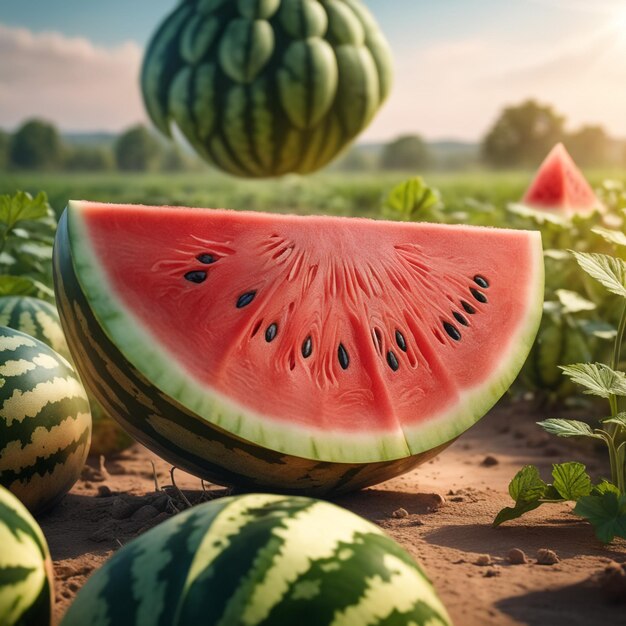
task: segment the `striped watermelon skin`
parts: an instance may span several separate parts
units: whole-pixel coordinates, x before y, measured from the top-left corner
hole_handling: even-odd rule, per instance
[[[5,626],[48,626],[52,619],[52,607],[54,598],[52,565],[46,541],[42,532],[37,523],[19,500],[0,485],[0,575],[0,625]]]
[[[71,357],[60,322],[57,310],[54,305],[40,299],[28,296],[6,296],[0,298],[0,326],[5,326],[25,333],[41,341],[52,348],[56,352],[71,362]]]
[[[146,108],[154,124],[168,136],[174,124],[198,154],[213,165],[233,175],[248,177],[270,177],[292,172],[309,173],[327,164],[367,126],[390,92],[392,78],[392,62],[389,47],[374,18],[360,0],[184,0],[164,21],[152,39],[144,60],[141,82]]]
[[[174,465],[214,483],[254,490],[266,488],[272,491],[319,495],[344,493],[379,483],[409,471],[434,457],[450,443],[417,455],[392,461],[364,464],[347,464],[314,461],[269,450],[242,440],[216,427],[186,409],[158,390],[128,362],[103,331],[86,300],[77,279],[70,254],[66,212],[59,222],[54,254],[54,275],[58,309],[69,346],[85,385],[109,413],[136,439]]]
[[[67,361],[42,342],[21,332],[0,326],[0,374],[3,383],[0,388],[0,484],[8,488],[32,513],[39,513],[55,504],[69,490],[79,477],[89,449],[91,430],[91,415],[86,393],[77,375]]]
[[[6,296],[0,298],[0,326],[6,326],[25,333],[41,341],[49,346],[55,351],[72,363],[72,358],[64,334],[57,309],[54,305],[40,299],[27,296]],[[93,397],[89,397],[93,424],[90,450],[91,454],[97,455],[120,451],[130,446],[134,441],[106,414],[100,405]]]
[[[193,508],[149,531],[117,552],[84,586],[62,622],[62,626],[82,626],[89,624],[124,626],[183,626],[194,624],[232,626],[445,626],[451,624],[446,611],[420,566],[402,548],[371,523],[332,504],[305,498],[253,494],[216,500]]]

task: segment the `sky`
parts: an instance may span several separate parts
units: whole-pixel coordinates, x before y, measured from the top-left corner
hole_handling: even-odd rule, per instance
[[[571,129],[587,123],[603,125],[613,136],[626,138],[626,0],[364,0],[378,20],[391,45],[395,64],[395,82],[391,97],[362,137],[366,141],[385,141],[400,134],[416,132],[430,140],[441,139],[479,140],[493,123],[503,107],[531,97],[550,104],[567,117]],[[154,30],[177,2],[173,0],[108,0],[104,3],[81,0],[5,0],[0,3],[0,128],[14,129],[27,117],[39,116],[55,122],[63,131],[117,131],[146,119],[137,82],[144,48]]]

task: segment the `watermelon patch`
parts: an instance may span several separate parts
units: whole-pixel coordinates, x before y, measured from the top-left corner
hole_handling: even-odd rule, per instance
[[[599,200],[583,174],[577,166],[563,144],[559,142],[551,151],[541,165],[533,181],[523,199],[523,204],[534,209],[551,210],[568,215],[576,214],[587,215],[602,208]]]
[[[137,438],[175,464],[220,482],[238,481],[242,472],[256,485],[328,487],[331,467],[342,487],[369,484],[406,470],[435,453],[480,418],[510,386],[531,348],[542,312],[543,268],[540,234],[534,232],[386,222],[352,218],[302,217],[219,210],[125,206],[72,202],[60,224],[55,253],[55,276],[60,314],[77,367],[94,394]]]

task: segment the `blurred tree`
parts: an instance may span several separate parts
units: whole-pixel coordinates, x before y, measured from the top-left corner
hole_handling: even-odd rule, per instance
[[[343,153],[330,167],[337,171],[349,172],[372,171],[375,167],[375,158],[373,154],[369,153],[361,146],[352,146],[349,150]]]
[[[191,159],[182,153],[181,150],[174,146],[175,147],[169,147],[163,152],[159,169],[166,172],[179,172],[191,169]]]
[[[66,156],[64,164],[65,169],[69,171],[111,171],[114,167],[114,161],[112,151],[104,147],[88,146],[79,146],[69,150]]]
[[[156,168],[160,162],[163,150],[161,145],[145,126],[138,125],[130,128],[120,135],[116,141],[114,147],[115,159],[118,169],[125,171],[148,171]]]
[[[9,161],[9,157],[10,135],[4,131],[0,130],[0,170],[5,170],[8,166]]]
[[[565,138],[564,142],[572,157],[581,167],[600,166],[606,165],[610,160],[610,154],[612,146],[612,141],[602,126],[584,126],[579,130]]]
[[[425,169],[431,166],[433,161],[432,156],[427,146],[420,136],[416,135],[405,135],[398,138],[386,145],[382,153],[380,165],[382,169],[389,170],[414,170]]]
[[[529,100],[519,105],[505,108],[499,118],[483,140],[482,147],[482,156],[487,163],[495,167],[514,167],[523,166],[534,167],[538,165],[547,154],[554,144],[563,140],[565,118],[548,105],[543,105],[533,100]]]
[[[55,126],[43,120],[34,119],[28,121],[21,126],[11,138],[9,153],[10,163],[17,168],[28,169],[56,169],[62,165],[63,157],[63,145],[59,134]]]

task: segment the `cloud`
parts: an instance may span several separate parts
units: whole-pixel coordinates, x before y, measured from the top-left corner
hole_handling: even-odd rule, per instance
[[[622,34],[605,30],[567,41],[535,41],[532,46],[526,46],[517,41],[472,38],[439,42],[419,48],[397,60],[395,85],[391,98],[367,132],[367,140],[380,140],[405,132],[419,132],[429,139],[447,137],[477,140],[484,134],[504,106],[518,103],[531,97],[553,105],[567,117],[572,127],[588,123],[602,124],[611,134],[626,138],[626,43]]]
[[[0,127],[13,128],[28,117],[42,117],[53,121],[62,128],[74,130],[117,130],[145,118],[138,81],[142,55],[142,50],[136,43],[130,42],[111,48],[98,47],[85,38],[70,38],[55,32],[34,33],[26,29],[9,27],[0,23]]]

